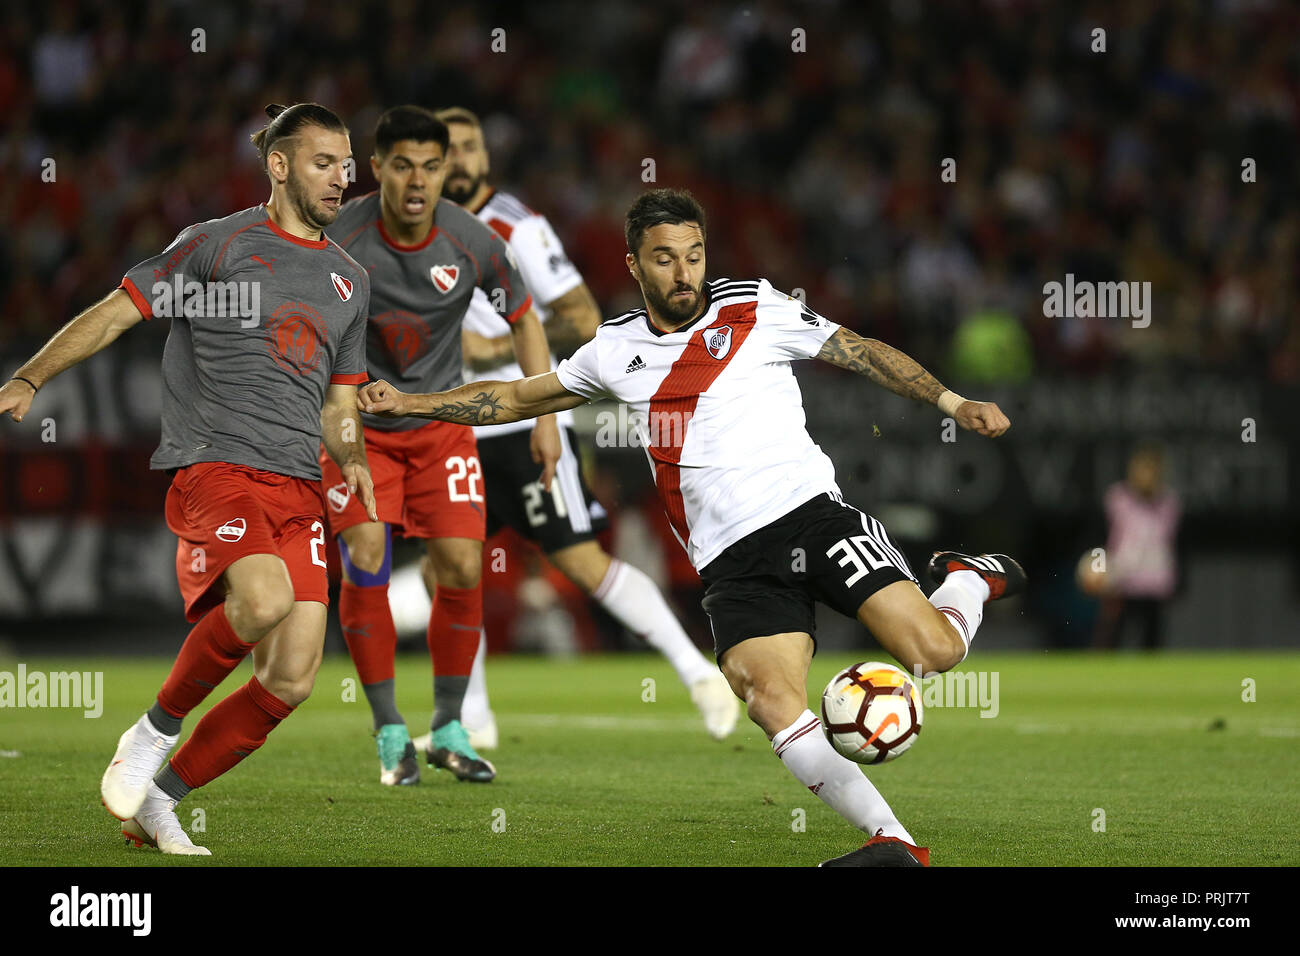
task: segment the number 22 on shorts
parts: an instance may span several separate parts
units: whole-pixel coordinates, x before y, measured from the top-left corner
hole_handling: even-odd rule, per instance
[[[476,456],[469,457],[453,456],[446,460],[445,465],[449,472],[448,481],[449,500],[453,502],[469,501],[482,503],[484,499],[480,489],[482,481],[480,465]],[[466,491],[459,490],[457,485],[464,480]]]

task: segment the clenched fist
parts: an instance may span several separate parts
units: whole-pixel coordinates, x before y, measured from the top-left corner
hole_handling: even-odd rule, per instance
[[[367,384],[357,390],[357,407],[364,412],[384,417],[401,417],[408,414],[409,396],[382,379]]]
[[[954,418],[962,428],[973,431],[985,437],[998,437],[1009,429],[1010,421],[996,404],[991,402],[979,402],[967,400],[957,408]]]

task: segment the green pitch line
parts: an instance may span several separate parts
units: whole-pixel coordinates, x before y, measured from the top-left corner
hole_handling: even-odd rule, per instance
[[[488,673],[503,744],[490,755],[501,775],[490,785],[463,784],[430,769],[416,788],[382,788],[363,694],[346,701],[344,681],[355,676],[345,657],[326,660],[313,695],[249,761],[179,805],[187,828],[201,816],[205,830],[192,835],[226,865],[396,864],[401,865],[809,865],[857,846],[863,839],[783,770],[761,733],[747,722],[725,743],[709,740],[671,670],[656,656],[608,656],[556,662],[533,658],[493,658]],[[930,706],[918,744],[899,760],[867,771],[913,834],[932,849],[934,865],[1297,865],[1300,851],[1300,655],[1235,653],[1162,655],[976,654],[962,668],[997,676],[996,717],[980,717],[981,707]],[[69,709],[0,709],[0,864],[202,866],[205,860],[165,858],[155,851],[126,849],[98,798],[98,780],[122,730],[144,711],[171,663],[160,659],[83,661],[50,659],[22,662],[31,671],[103,670],[103,716],[93,720]],[[428,659],[414,655],[398,662],[398,699],[414,735],[423,732],[432,707]],[[867,655],[817,657],[812,682],[818,691],[837,669]],[[210,701],[247,679],[247,663]],[[1254,703],[1242,700],[1245,680],[1254,681]],[[0,672],[15,672],[17,662],[0,660]]]

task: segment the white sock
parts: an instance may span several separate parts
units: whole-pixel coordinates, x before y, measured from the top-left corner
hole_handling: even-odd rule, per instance
[[[964,660],[969,651],[977,629],[982,620],[984,604],[988,599],[990,593],[988,585],[980,575],[971,570],[958,570],[948,574],[943,583],[929,596],[929,602],[948,618],[965,645]]]
[[[825,738],[820,721],[810,710],[805,710],[790,726],[776,734],[772,741],[773,750],[795,777],[853,826],[870,834],[897,837],[916,846],[914,840],[894,815],[888,804],[857,764],[840,755]]]
[[[684,685],[689,686],[718,672],[694,645],[681,626],[653,581],[641,570],[623,561],[612,559],[606,575],[591,597],[626,628],[637,634],[667,658]]]
[[[490,705],[485,676],[486,641],[484,631],[480,628],[480,640],[462,704],[462,724],[467,727],[479,728],[489,723],[491,716]]]

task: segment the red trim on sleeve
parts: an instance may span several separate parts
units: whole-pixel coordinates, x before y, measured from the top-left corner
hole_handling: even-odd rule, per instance
[[[133,303],[141,314],[144,320],[148,320],[153,317],[151,305],[132,280],[124,275],[119,287],[127,292]]]
[[[532,298],[530,294],[521,305],[510,315],[506,319],[509,324],[513,325],[532,305]]]
[[[513,230],[513,226],[499,218],[494,217],[487,220],[487,224],[495,230],[503,239],[508,241],[511,237]]]
[[[353,385],[358,385],[365,384],[369,379],[369,375],[365,372],[358,373],[344,374],[343,373],[332,375],[330,380],[330,384]]]
[[[301,238],[293,235],[282,228],[274,222],[275,221],[268,216],[264,223],[275,234],[295,244],[308,248],[317,249],[321,249],[326,247],[327,241],[323,238],[319,240],[310,240]]]

